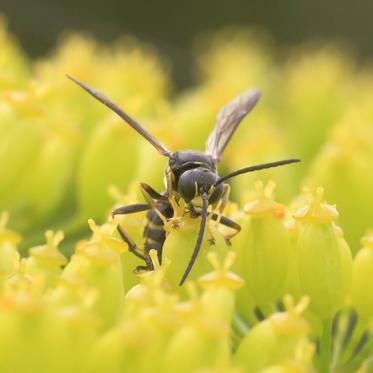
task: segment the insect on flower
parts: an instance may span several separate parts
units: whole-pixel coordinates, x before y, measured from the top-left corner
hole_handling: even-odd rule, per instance
[[[241,121],[255,106],[261,95],[259,90],[251,89],[235,98],[221,109],[218,113],[216,123],[206,142],[205,152],[190,150],[171,152],[144,128],[126,113],[102,94],[74,78],[66,76],[113,111],[157,149],[159,153],[169,159],[166,171],[166,191],[161,194],[145,183],[141,183],[141,190],[147,203],[134,204],[117,208],[112,212],[112,216],[149,210],[147,214],[147,223],[144,229],[144,252],[140,251],[134,242],[120,225],[117,227],[122,238],[128,245],[130,251],[144,261],[147,265],[139,268],[153,270],[153,265],[149,255],[151,249],[157,250],[159,261],[162,261],[162,249],[166,236],[164,224],[173,217],[179,203],[182,199],[188,207],[188,211],[192,217],[201,216],[201,222],[195,247],[189,262],[179,284],[183,284],[190,272],[201,248],[207,217],[235,230],[237,235],[241,228],[238,224],[222,214],[227,201],[230,187],[224,182],[233,177],[246,173],[292,163],[299,162],[299,159],[289,159],[246,167],[235,171],[221,177],[217,174],[217,164],[221,157],[223,152]],[[211,205],[213,211],[218,209],[218,211],[209,213],[207,208]],[[202,206],[197,205],[202,199]]]

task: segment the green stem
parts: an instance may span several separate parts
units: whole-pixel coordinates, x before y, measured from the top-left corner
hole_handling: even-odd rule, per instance
[[[350,311],[346,311],[342,312],[338,319],[338,323],[337,334],[334,340],[333,352],[332,354],[330,367],[332,371],[336,367],[339,362],[342,351],[343,346],[342,346],[344,338],[345,338],[346,334],[346,330],[348,325],[350,313]]]
[[[322,333],[320,341],[320,367],[319,372],[322,373],[329,373],[330,369],[331,352],[332,332],[332,319],[329,319],[324,321]]]
[[[250,329],[249,327],[241,318],[237,313],[234,313],[232,320],[232,327],[235,332],[242,338],[243,337],[248,333]]]

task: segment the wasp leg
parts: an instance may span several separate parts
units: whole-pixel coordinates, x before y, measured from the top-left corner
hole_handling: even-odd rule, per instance
[[[174,211],[174,218],[178,218],[182,216],[185,210],[185,205],[179,205],[178,201],[176,200],[175,195],[173,188],[173,180],[174,176],[170,168],[168,168],[166,172],[166,176],[167,192],[168,200],[172,207]]]
[[[223,186],[223,192],[219,205],[219,213],[222,214],[229,200],[229,197],[231,188],[229,184],[224,183]]]
[[[142,182],[141,184],[140,182],[140,187],[147,192],[147,193],[152,199],[162,201],[168,201],[168,200],[167,196],[163,195],[162,195],[156,191],[150,186],[147,184]]]
[[[209,219],[216,221],[217,226],[220,222],[221,217],[224,210],[227,204],[229,199],[230,189],[230,185],[228,184],[223,184],[223,191],[221,199],[214,205],[212,206],[213,210],[217,210],[218,212],[216,218],[217,219],[211,219],[211,214],[209,214]],[[215,243],[215,237],[210,227],[209,223],[207,226],[210,238],[209,240],[211,244]],[[227,242],[229,242],[229,238],[226,238]]]
[[[120,207],[117,208],[112,211],[112,217],[119,215],[129,214],[139,212],[145,211],[150,209],[150,206],[146,203],[138,203],[134,204]]]
[[[196,217],[200,215],[201,214],[197,212],[192,202],[188,202],[187,205],[189,209],[189,211],[188,211],[191,217]]]
[[[210,244],[214,244],[216,240],[210,225],[210,222],[212,215],[210,212],[208,212],[206,228],[208,232],[209,236],[209,240]],[[194,206],[192,202],[188,202],[187,205],[189,209],[188,214],[189,212],[190,217],[195,218],[201,215],[201,213],[200,208]]]
[[[214,213],[211,215],[211,219],[218,222],[223,225],[229,228],[231,228],[235,230],[235,232],[224,236],[225,240],[230,244],[230,240],[235,236],[241,231],[241,227],[240,225],[229,218],[220,214],[221,213]]]
[[[229,200],[230,189],[230,185],[228,184],[223,184],[223,193],[221,198],[218,203],[214,206],[213,205],[213,209],[218,211],[218,215],[216,219],[215,220],[217,224],[218,225],[220,221],[220,217],[221,217],[227,204]]]
[[[212,215],[213,214],[209,213],[207,219],[207,228],[209,236],[209,243],[211,244],[215,244],[216,239],[214,234],[211,228],[210,221],[211,219],[212,221]]]
[[[235,230],[235,232],[228,235],[224,237],[228,243],[230,243],[230,239],[237,235],[241,230],[241,226],[240,225],[229,218],[219,213],[209,213],[208,218],[225,226],[229,228],[231,228]],[[201,209],[197,207],[193,206],[194,215],[192,216],[200,216],[201,214]]]
[[[149,256],[142,253],[138,250],[136,245],[134,241],[128,235],[119,223],[117,229],[120,235],[124,242],[128,244],[129,251],[141,259],[145,261],[148,270],[152,270],[153,266],[152,262]],[[145,203],[139,203],[117,208],[112,211],[112,215],[113,219],[116,215],[121,215],[128,214],[145,211],[150,209],[149,205]]]
[[[151,194],[153,189],[150,187],[149,187],[151,190],[150,194],[147,188],[149,186],[148,185],[143,183],[140,185],[140,189],[150,209],[154,210],[159,217],[162,221],[163,225],[166,225],[167,223],[167,219],[159,210],[157,204],[152,197],[152,195]],[[145,184],[145,188],[144,186]]]

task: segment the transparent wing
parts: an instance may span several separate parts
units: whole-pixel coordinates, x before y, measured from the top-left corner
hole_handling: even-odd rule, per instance
[[[240,95],[231,101],[218,112],[215,126],[208,138],[205,145],[205,152],[210,155],[216,160],[219,160],[225,148],[242,120],[255,106],[261,95],[260,91],[256,89],[250,89],[250,90]]]

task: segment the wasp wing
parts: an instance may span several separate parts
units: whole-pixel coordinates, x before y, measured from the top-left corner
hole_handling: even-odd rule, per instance
[[[255,106],[261,95],[260,91],[256,89],[251,89],[240,95],[221,108],[217,115],[215,126],[208,138],[205,145],[205,152],[210,155],[217,161],[219,160],[225,148],[242,120]]]

